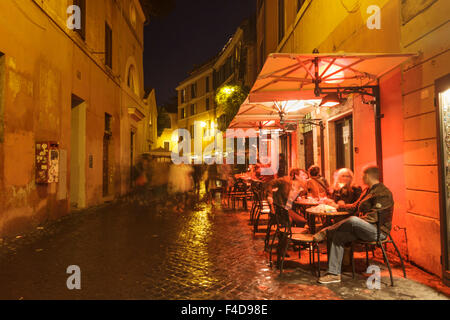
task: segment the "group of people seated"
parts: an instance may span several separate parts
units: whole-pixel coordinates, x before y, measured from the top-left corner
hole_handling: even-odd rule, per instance
[[[362,173],[362,179],[365,186],[364,190],[355,184],[353,173],[349,168],[342,168],[335,172],[333,184],[330,188],[326,179],[320,175],[320,168],[314,164],[307,171],[300,169],[292,169],[288,176],[279,172],[278,177],[265,183],[265,188],[268,202],[275,208],[282,208],[288,212],[291,222],[300,227],[307,227],[307,221],[304,216],[293,209],[293,205],[296,199],[303,196],[317,199],[322,203],[332,206],[338,210],[348,212],[349,217],[324,228],[315,234],[313,240],[318,243],[327,239],[330,243],[330,248],[327,274],[321,277],[318,281],[323,284],[341,282],[341,271],[345,245],[350,242],[357,240],[368,241],[377,241],[377,221],[380,213],[384,217],[380,224],[381,240],[385,239],[391,230],[392,212],[394,203],[392,193],[380,180],[380,172],[377,166],[366,166]]]

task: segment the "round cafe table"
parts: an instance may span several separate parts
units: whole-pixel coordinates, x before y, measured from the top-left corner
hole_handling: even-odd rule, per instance
[[[349,214],[350,213],[341,211],[331,212],[320,211],[313,207],[311,207],[306,209],[306,213],[308,217],[308,223],[312,234],[315,234],[316,232],[315,218],[318,216],[321,217],[325,217],[327,222],[329,222],[329,218],[330,219],[334,217],[343,217],[349,215]]]
[[[320,204],[319,200],[313,199],[303,198],[299,198],[294,202],[295,206],[295,207],[294,211],[298,211],[296,209],[298,208],[301,214],[307,219],[308,225],[311,225],[310,219],[312,219],[308,214],[306,211],[308,208],[316,206]]]

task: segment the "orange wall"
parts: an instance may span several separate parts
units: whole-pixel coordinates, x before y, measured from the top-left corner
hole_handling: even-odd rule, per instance
[[[401,71],[398,69],[381,79],[380,84],[381,112],[384,116],[381,121],[382,132],[384,184],[393,192],[395,205],[393,221],[393,226],[406,227],[406,191],[404,171],[402,169],[404,163],[403,120],[402,100],[401,89]],[[393,231],[392,234],[398,245],[405,251],[406,246],[404,232],[397,232]],[[409,241],[413,241],[418,237],[410,237]]]
[[[358,152],[354,152],[354,167],[356,182],[363,187],[362,176],[362,169],[369,164],[376,164],[375,132],[375,125],[374,114],[372,105],[367,105],[362,102],[360,97],[355,97],[353,111],[353,128],[354,150],[359,149]]]

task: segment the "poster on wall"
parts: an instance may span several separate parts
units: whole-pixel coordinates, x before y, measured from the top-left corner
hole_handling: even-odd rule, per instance
[[[36,171],[36,184],[44,184],[55,183],[59,182],[59,144],[55,142],[49,142],[36,142],[36,159],[35,163]]]
[[[350,133],[349,126],[344,126],[343,129],[343,144],[348,144],[349,142]]]

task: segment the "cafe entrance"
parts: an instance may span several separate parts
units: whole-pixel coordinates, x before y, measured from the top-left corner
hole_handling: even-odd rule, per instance
[[[450,242],[450,74],[436,81],[436,96],[438,104],[437,121],[438,119],[438,135],[439,157],[440,197],[441,227],[441,240],[443,276],[443,281],[445,284],[450,286],[450,256],[449,252]]]
[[[336,150],[336,169],[349,168],[354,172],[353,149],[353,121],[352,116],[336,121],[335,126]]]

